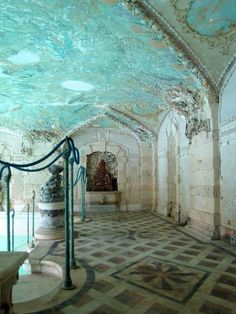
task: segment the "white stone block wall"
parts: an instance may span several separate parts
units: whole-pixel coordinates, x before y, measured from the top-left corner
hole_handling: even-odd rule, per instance
[[[168,215],[170,206],[170,202],[175,203],[173,217],[180,209],[182,214],[190,218],[192,227],[199,231],[204,232],[210,237],[212,235],[215,225],[219,224],[219,214],[216,210],[216,198],[219,198],[219,187],[215,182],[215,170],[218,165],[216,161],[219,161],[219,157],[213,148],[213,137],[212,133],[201,132],[193,137],[191,145],[185,134],[185,119],[175,112],[170,111],[164,119],[158,131],[158,145],[157,149],[158,161],[157,171],[158,193],[158,212],[164,215]]]
[[[118,189],[121,193],[121,210],[129,210],[152,209],[153,193],[153,177],[152,146],[143,143],[139,143],[136,138],[132,135],[130,133],[112,129],[102,130],[96,128],[93,128],[74,133],[72,136],[81,153],[81,159],[86,167],[86,155],[94,151],[105,151],[110,152],[117,156],[118,164]],[[81,201],[80,193],[77,192],[75,198],[75,203],[78,209]]]
[[[215,181],[214,147],[215,143],[213,142],[212,133],[206,134],[206,132],[202,132],[193,137],[193,140],[189,150],[190,164],[190,206],[191,208],[190,215],[193,228],[204,233],[208,236],[211,237],[216,226],[220,225],[220,216],[216,204],[219,197],[219,187]]]
[[[222,233],[227,232],[236,232],[236,66],[233,67],[226,80],[221,92],[220,105],[220,141],[221,163],[220,183],[221,191],[221,219]]]

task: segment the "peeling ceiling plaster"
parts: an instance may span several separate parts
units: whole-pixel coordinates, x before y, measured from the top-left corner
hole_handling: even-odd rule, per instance
[[[203,76],[198,70],[173,43],[156,22],[145,17],[134,4],[135,1],[95,0],[73,0],[69,1],[43,0],[4,0],[1,5],[0,18],[0,36],[1,40],[0,55],[0,126],[32,132],[55,132],[61,133],[85,126],[114,127],[127,127],[142,137],[153,133],[145,128],[154,129],[159,114],[169,106],[165,98],[167,91],[183,84],[188,88],[207,92],[208,84]],[[159,9],[167,19],[174,13],[173,25],[183,23],[179,27],[180,33],[188,25],[188,37],[192,29],[197,33],[209,32],[216,36],[221,30],[224,35],[230,33],[235,17],[234,12],[229,16],[225,25],[220,19],[220,27],[213,29],[207,24],[208,28],[197,29],[199,15],[196,13],[206,10],[213,2],[219,4],[214,6],[214,14],[203,13],[213,19],[226,12],[225,1],[207,1],[208,7],[197,1],[186,0],[177,2],[173,0],[149,0],[151,4]],[[217,69],[212,69],[212,76],[223,70],[219,64]],[[209,60],[207,65],[210,70],[212,60]],[[139,129],[144,124],[144,132]],[[206,41],[205,47],[211,45]],[[186,18],[182,23],[182,15]],[[195,37],[192,41],[195,46]]]

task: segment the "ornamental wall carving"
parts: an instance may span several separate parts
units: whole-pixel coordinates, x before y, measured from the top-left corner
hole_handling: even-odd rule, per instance
[[[171,109],[175,110],[181,115],[185,117],[186,121],[186,125],[185,134],[191,144],[193,136],[198,134],[203,131],[207,132],[209,129],[208,121],[205,116],[204,110],[204,106],[206,102],[205,97],[200,91],[191,89],[183,86],[179,85],[173,89],[168,91],[166,97]]]

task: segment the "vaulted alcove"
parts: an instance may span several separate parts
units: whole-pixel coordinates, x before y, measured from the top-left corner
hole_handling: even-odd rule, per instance
[[[118,191],[117,181],[118,171],[118,166],[117,157],[113,154],[109,152],[93,152],[87,156],[87,161],[86,165],[87,173],[87,191]]]

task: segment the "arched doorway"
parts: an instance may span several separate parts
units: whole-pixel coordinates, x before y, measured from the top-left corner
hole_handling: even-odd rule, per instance
[[[178,183],[176,179],[177,179],[177,160],[176,160],[178,155],[175,153],[177,152],[176,147],[176,138],[172,132],[168,138],[167,163],[167,176],[168,196],[168,202],[167,215],[170,216],[174,216],[176,210],[177,200],[177,192],[178,188],[177,185]]]

